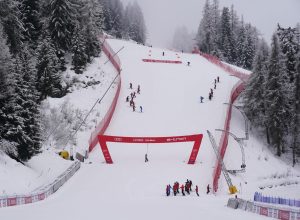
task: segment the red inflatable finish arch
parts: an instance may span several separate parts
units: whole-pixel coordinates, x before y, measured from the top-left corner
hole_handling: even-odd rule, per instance
[[[112,159],[107,146],[107,142],[131,143],[166,143],[187,142],[194,142],[193,148],[189,159],[188,164],[194,164],[196,160],[200,146],[203,136],[203,134],[197,134],[195,135],[182,136],[162,137],[127,137],[113,136],[99,135],[98,138],[106,163],[111,164],[113,163]]]

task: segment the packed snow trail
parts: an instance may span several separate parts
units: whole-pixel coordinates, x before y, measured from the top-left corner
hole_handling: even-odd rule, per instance
[[[264,219],[254,214],[239,211],[228,209],[225,205],[228,198],[226,194],[222,196],[206,195],[206,184],[211,184],[213,168],[216,159],[205,131],[210,130],[214,132],[214,128],[222,128],[224,122],[226,106],[222,104],[228,101],[231,89],[237,80],[199,56],[188,54],[179,54],[166,50],[144,47],[133,43],[116,40],[108,40],[115,52],[123,46],[126,48],[119,54],[122,64],[122,84],[120,96],[115,113],[105,135],[130,136],[176,136],[203,133],[204,137],[201,145],[196,164],[190,165],[186,164],[193,143],[165,144],[118,144],[114,143],[108,144],[114,163],[111,165],[105,164],[99,145],[95,148],[90,157],[75,176],[53,196],[39,203],[16,207],[11,207],[0,210],[0,219],[49,219],[126,219],[198,219],[204,216],[208,219]],[[187,178],[193,180],[193,188],[198,184],[200,197],[196,196],[195,192],[188,196],[165,197],[165,188],[167,184],[173,184],[176,180],[181,184],[185,182]],[[136,106],[143,105],[143,113],[133,112],[125,98],[132,92],[129,88],[130,81],[137,89],[137,85],[141,85],[141,94],[136,97]],[[148,57],[151,48],[151,59],[180,60],[183,64],[149,63],[141,61]],[[208,101],[207,97],[210,90],[214,85],[214,80],[218,75],[220,79],[212,101]],[[144,163],[144,153],[148,153],[149,162]],[[200,103],[200,96],[205,97],[204,103]],[[166,56],[161,56],[164,50]]]

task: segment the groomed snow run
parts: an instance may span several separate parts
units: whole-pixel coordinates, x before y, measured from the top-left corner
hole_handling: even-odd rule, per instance
[[[188,165],[187,161],[192,148],[192,143],[166,144],[133,144],[107,143],[114,163],[106,164],[98,144],[78,172],[59,191],[49,198],[38,203],[16,207],[11,207],[0,209],[0,219],[28,219],[32,220],[75,219],[149,220],[166,219],[178,220],[187,219],[191,220],[196,219],[218,220],[223,219],[240,220],[267,219],[252,213],[226,208],[227,199],[233,196],[227,194],[228,189],[222,175],[218,194],[206,194],[206,186],[212,183],[214,166],[216,158],[205,130],[211,130],[218,144],[220,132],[215,132],[215,128],[223,128],[227,106],[222,103],[228,102],[231,90],[238,80],[198,55],[178,53],[177,52],[147,47],[124,41],[111,39],[107,41],[115,51],[125,46],[119,54],[122,64],[121,78],[122,82],[120,96],[111,122],[105,135],[146,137],[173,136],[196,134],[204,134],[197,160],[195,165]],[[247,172],[233,178],[233,184],[238,186],[243,182],[243,189],[238,196],[247,199],[251,199],[254,192],[259,190],[260,178],[268,182],[268,176],[278,171],[278,167],[282,167],[279,172],[287,171],[287,165],[274,158],[271,153],[266,150],[262,153],[262,144],[256,140],[249,141],[246,153]],[[199,198],[194,192],[184,197],[180,195],[167,197],[164,192],[167,184],[173,184],[176,180],[182,185],[187,179],[193,180],[193,190],[195,185],[199,186]],[[224,161],[230,168],[240,166],[241,155],[237,144],[231,141]],[[232,128],[239,134],[243,134],[243,122],[238,113],[234,111]],[[136,103],[135,113],[126,101],[126,97],[136,90],[139,84],[141,88],[141,94],[137,94]],[[142,61],[142,59],[149,59],[182,61],[183,64],[151,63]],[[211,88],[215,91],[212,101],[208,101],[208,94]],[[214,90],[214,79],[220,76],[220,82]],[[144,163],[144,156],[148,152],[149,163]],[[295,188],[284,187],[285,191],[295,191]],[[298,173],[290,168],[292,175],[296,178]],[[269,158],[270,165],[266,166],[265,157]],[[204,96],[204,103],[200,103],[200,96]],[[133,83],[133,90],[129,89],[129,83]],[[141,114],[139,106],[144,107]],[[189,61],[191,66],[186,66]]]

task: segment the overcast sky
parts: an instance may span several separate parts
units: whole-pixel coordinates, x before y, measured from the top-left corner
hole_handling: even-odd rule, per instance
[[[136,0],[142,8],[144,15],[147,28],[147,41],[155,46],[162,46],[167,47],[171,44],[174,32],[176,27],[184,25],[192,32],[196,32],[202,16],[202,11],[205,0]],[[257,27],[266,40],[270,43],[271,36],[279,23],[283,26],[295,26],[298,21],[300,24],[300,0],[220,0],[220,8],[224,6],[230,7],[233,4],[239,16],[243,15],[245,21],[250,23]],[[125,7],[128,2],[132,2],[135,0],[121,0]]]

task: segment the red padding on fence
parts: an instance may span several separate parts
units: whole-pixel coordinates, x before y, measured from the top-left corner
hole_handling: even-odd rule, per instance
[[[188,164],[194,164],[196,160],[199,150],[203,136],[203,134],[197,134],[195,135],[182,136],[162,137],[129,137],[113,136],[99,135],[98,137],[99,141],[106,163],[111,164],[113,163],[113,161],[110,154],[107,146],[107,142],[131,143],[167,143],[188,142],[194,142],[193,148],[189,158]]]
[[[142,61],[146,62],[161,63],[166,63],[177,64],[181,64],[182,62],[183,61],[178,61],[166,60],[162,60],[148,59],[142,59]]]
[[[119,97],[121,86],[121,77],[118,83],[118,87],[117,90],[110,107],[104,117],[101,121],[97,126],[95,130],[91,135],[89,141],[89,152],[91,152],[97,144],[98,142],[98,135],[104,134],[105,131],[109,125],[110,122],[114,112]],[[105,41],[103,44],[103,51],[107,56],[115,68],[118,72],[120,75],[121,67],[121,66],[119,58],[114,52],[107,42]]]
[[[230,104],[234,104],[233,103],[239,95],[244,89],[244,85],[243,81],[248,80],[249,77],[250,76],[237,70],[229,66],[222,62],[216,57],[212,55],[203,53],[198,50],[194,50],[193,53],[195,53],[199,54],[205,58],[210,62],[218,66],[224,70],[232,75],[241,79],[242,80],[235,85],[231,92],[230,100]],[[223,160],[227,148],[229,135],[227,132],[223,132],[220,140],[219,149],[220,155]],[[213,188],[214,192],[217,192],[218,188],[218,182],[221,172],[221,165],[217,159],[214,172],[213,181]],[[229,104],[227,111],[226,119],[225,121],[224,130],[229,131],[232,110],[232,106],[230,105]]]
[[[233,103],[239,95],[244,89],[244,85],[245,86],[243,82],[239,81],[234,87],[231,92],[230,100],[230,104],[234,104]],[[227,132],[223,132],[220,140],[219,149],[221,150],[219,150],[221,158],[223,159],[227,148],[228,143],[228,139],[229,135]],[[213,184],[213,188],[215,192],[218,190],[218,182],[221,172],[221,164],[217,159],[214,173]],[[232,109],[232,105],[228,105],[224,129],[225,130],[229,131],[230,129],[230,124]]]

